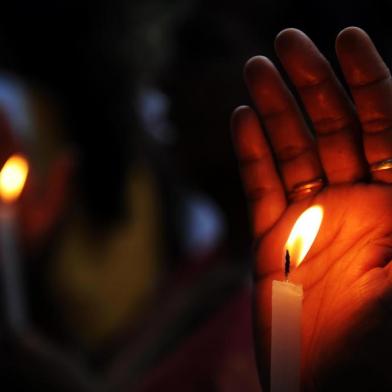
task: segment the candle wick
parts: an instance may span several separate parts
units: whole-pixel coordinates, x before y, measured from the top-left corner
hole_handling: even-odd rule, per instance
[[[286,248],[285,261],[285,278],[287,282],[288,280],[288,279],[290,271],[290,255],[288,250]]]

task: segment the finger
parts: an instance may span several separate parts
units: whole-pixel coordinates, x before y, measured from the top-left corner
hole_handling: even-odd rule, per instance
[[[276,169],[270,149],[261,128],[257,117],[253,110],[248,107],[243,106],[236,109],[233,114],[232,119],[232,127],[234,144],[240,165],[240,169],[243,183],[251,211],[255,236],[261,236],[274,225],[286,207],[286,201],[283,186]]]
[[[276,51],[285,69],[300,95],[312,122],[317,135],[317,139],[320,158],[325,172],[330,183],[338,183],[355,181],[364,177],[367,170],[366,161],[363,152],[360,125],[352,103],[345,91],[337,79],[330,65],[310,39],[301,31],[294,29],[286,29],[278,35],[275,42]]]
[[[277,159],[288,194],[298,185],[324,176],[318,156],[316,146],[297,104],[275,67],[267,58],[259,56],[249,60],[245,67],[245,77],[250,93],[261,116],[261,120],[266,129],[273,148],[274,154]]]
[[[370,165],[392,157],[392,82],[389,70],[381,58],[371,40],[365,32],[358,28],[352,27],[344,30],[337,36],[336,49],[339,61],[355,102],[360,120],[362,125],[365,154]],[[392,182],[392,170],[372,172],[373,178],[383,181]]]

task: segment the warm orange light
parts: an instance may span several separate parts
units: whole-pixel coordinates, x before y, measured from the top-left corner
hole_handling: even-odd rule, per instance
[[[318,233],[323,217],[323,208],[318,205],[309,208],[301,214],[295,223],[287,241],[286,248],[289,251],[292,264],[298,266],[303,261],[314,241]]]
[[[29,168],[27,160],[21,155],[15,154],[10,157],[6,162],[0,172],[0,197],[5,203],[10,203],[16,200],[19,196],[23,189],[28,174]]]

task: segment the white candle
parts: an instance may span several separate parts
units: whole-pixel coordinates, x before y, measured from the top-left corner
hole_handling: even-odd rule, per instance
[[[294,225],[285,246],[286,252],[285,273],[286,281],[273,280],[272,285],[271,351],[271,392],[296,392],[301,390],[300,378],[301,358],[301,327],[303,292],[302,285],[289,282],[290,264],[298,267],[307,254],[315,239],[319,230],[323,216],[323,209],[319,206],[312,206],[301,214]]]
[[[6,317],[6,322],[11,329],[20,330],[26,327],[24,298],[22,288],[21,273],[20,256],[18,251],[17,234],[17,222],[14,208],[10,205],[3,205],[0,209],[0,258],[4,291],[4,301]]]
[[[24,187],[28,172],[28,164],[26,159],[22,155],[14,154],[6,162],[0,172],[0,197],[1,201],[0,208],[0,261],[4,300],[5,311],[6,317],[5,322],[11,329],[22,330],[26,325],[25,309],[20,272],[21,267],[20,262],[19,248],[17,238],[17,207],[16,202]]]
[[[272,285],[272,320],[271,343],[271,391],[276,392],[296,392],[300,390],[300,366],[301,344],[301,320],[303,293],[302,285],[296,285],[289,282],[273,280]]]

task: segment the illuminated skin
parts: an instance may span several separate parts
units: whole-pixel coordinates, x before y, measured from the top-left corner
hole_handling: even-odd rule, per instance
[[[272,63],[265,57],[254,57],[245,65],[245,79],[262,123],[250,107],[240,107],[233,113],[232,124],[235,144],[240,163],[242,177],[251,212],[256,243],[255,288],[255,334],[261,381],[265,391],[269,390],[270,321],[271,279],[284,279],[284,244],[296,219],[305,208],[318,203],[324,207],[324,219],[316,240],[301,266],[290,274],[290,281],[303,283],[304,289],[302,340],[302,388],[306,391],[385,391],[392,391],[392,376],[389,359],[392,352],[392,209],[392,170],[370,173],[369,164],[392,157],[392,81],[389,72],[366,33],[357,28],[347,28],[337,36],[336,51],[345,78],[354,100],[355,106],[337,79],[329,64],[306,35],[295,29],[284,30],[276,37],[276,52],[303,102],[317,137],[312,138],[297,103]],[[289,202],[286,196],[296,184],[312,180],[323,175],[328,181],[321,193],[295,202]]]

